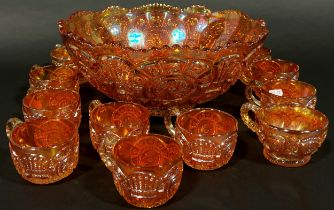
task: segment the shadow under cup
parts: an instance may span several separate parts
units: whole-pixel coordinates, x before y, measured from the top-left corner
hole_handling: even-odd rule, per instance
[[[241,115],[243,120],[248,127],[258,134],[259,139],[263,144],[263,155],[271,162],[278,165],[288,167],[298,167],[306,164],[311,160],[311,155],[315,153],[322,144],[326,137],[328,128],[328,119],[325,115],[318,111],[307,107],[292,105],[277,105],[261,108],[253,104],[247,103],[241,107]],[[256,120],[252,121],[248,114],[249,110],[255,112]]]
[[[236,145],[237,139],[238,124],[236,119],[231,115],[222,111],[213,109],[194,109],[184,113],[177,117],[176,126],[176,140],[182,145],[184,162],[191,167],[200,170],[213,170],[219,168],[228,163],[232,156]]]
[[[6,129],[8,138],[10,139],[9,146],[12,159],[16,169],[21,176],[28,181],[37,184],[49,184],[60,180],[66,177],[72,173],[73,169],[77,166],[79,150],[79,136],[76,125],[71,122],[72,121],[57,119],[35,119],[28,122],[23,122],[16,118],[8,120]]]

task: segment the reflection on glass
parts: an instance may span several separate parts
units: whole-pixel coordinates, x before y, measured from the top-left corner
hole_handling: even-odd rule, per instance
[[[130,20],[134,18],[136,16],[132,13],[130,12],[126,14],[127,18]]]
[[[118,25],[111,25],[109,28],[110,33],[113,35],[118,35],[120,32],[120,26]]]
[[[135,29],[134,30],[130,30],[128,33],[128,37],[129,45],[130,47],[139,48],[144,46],[144,34],[141,32]]]
[[[200,33],[201,32],[207,27],[207,22],[203,22],[205,21],[201,22],[197,25],[197,29]]]
[[[175,44],[180,44],[184,41],[186,37],[186,33],[184,29],[182,28],[176,28],[178,29],[174,29],[172,32],[172,43]]]
[[[151,13],[149,12],[148,11],[145,15],[147,20],[151,20]]]
[[[184,14],[180,14],[179,17],[180,20],[182,20],[187,16]]]

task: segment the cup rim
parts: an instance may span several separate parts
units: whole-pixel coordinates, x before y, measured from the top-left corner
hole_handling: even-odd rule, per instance
[[[172,167],[178,163],[178,162],[183,161],[182,156],[182,149],[180,145],[174,140],[174,138],[164,135],[160,134],[156,134],[148,133],[150,134],[145,134],[137,136],[132,136],[120,139],[114,146],[112,152],[112,156],[114,160],[116,165],[119,166],[119,164],[126,165],[126,167],[128,167],[134,169],[145,169],[145,170],[162,168],[167,167]],[[179,150],[178,156],[172,161],[168,161],[168,163],[166,164],[155,166],[142,166],[132,165],[118,158],[117,157],[114,153],[114,151],[117,145],[121,143],[120,142],[126,141],[128,139],[142,137],[144,136],[148,136],[161,137],[164,139],[168,139],[172,142],[176,144],[178,146]]]
[[[295,71],[281,72],[284,73],[298,73],[300,68],[299,65],[289,60],[282,59],[278,58],[275,59],[262,59],[255,62],[255,66],[257,63],[264,62],[277,63],[279,65],[283,65],[280,63],[285,63],[291,66],[292,64],[295,68],[292,69]]]
[[[81,105],[80,96],[80,94],[74,90],[68,89],[58,88],[60,89],[50,89],[34,90],[30,91],[26,94],[22,100],[22,104],[24,108],[38,112],[49,111],[61,110],[69,108],[75,105],[76,109],[77,108]],[[39,109],[33,108],[26,104],[25,101],[27,97],[28,96],[36,93],[37,92],[46,92],[48,91],[56,91],[69,92],[73,93],[76,97],[78,99],[74,101],[70,104],[66,106],[61,107],[54,109]]]
[[[11,132],[9,140],[11,145],[13,145],[23,150],[35,151],[44,150],[56,149],[61,148],[65,146],[74,144],[75,143],[79,143],[79,137],[77,141],[74,141],[78,132],[73,132],[70,138],[62,143],[60,144],[49,146],[34,146],[26,147],[21,145],[17,143],[13,140],[12,135],[15,131],[17,129],[21,127],[25,124],[30,124],[37,121],[66,121],[66,123],[70,123],[73,128],[73,130],[76,130],[76,127],[74,123],[70,120],[65,119],[49,118],[38,118],[40,119],[35,119],[23,122],[13,129],[13,131]]]
[[[200,137],[218,137],[229,136],[234,134],[238,132],[238,122],[236,118],[232,115],[224,111],[212,108],[193,108],[195,109],[191,109],[182,113],[178,116],[177,115],[176,124],[176,129],[179,129],[183,132],[181,133],[185,133],[193,135]],[[182,126],[181,127],[180,121],[181,117],[182,117],[188,114],[193,111],[205,111],[203,110],[215,111],[219,112],[219,113],[229,117],[235,122],[235,130],[226,132],[227,133],[211,135],[200,134],[192,132],[189,131]]]
[[[290,99],[311,99],[317,96],[317,91],[316,87],[309,83],[302,81],[299,80],[285,79],[278,78],[276,79],[269,80],[258,86],[256,87],[259,87],[261,91],[261,94],[269,95],[276,98],[282,97]],[[264,91],[263,88],[266,85],[277,82],[284,82],[282,81],[291,82],[297,84],[301,84],[301,85],[310,87],[312,90],[313,94],[309,96],[294,97],[286,96],[278,96],[274,94],[269,93],[268,91]]]
[[[109,128],[117,128],[126,127],[128,126],[124,126],[106,125],[102,125],[98,123],[97,124],[94,117],[93,119],[93,115],[97,115],[94,113],[98,108],[103,106],[105,107],[110,105],[123,104],[121,105],[127,104],[134,105],[140,107],[141,110],[145,112],[146,113],[144,113],[147,118],[141,125],[134,126],[130,126],[130,128],[133,128],[138,129],[144,126],[142,125],[145,124],[147,121],[149,125],[150,111],[145,107],[143,105],[131,102],[121,101],[113,101],[115,102],[102,103],[92,109],[92,110],[89,114],[89,121],[92,122],[91,125],[93,128],[97,128],[97,127],[101,128],[106,131],[109,131]]]
[[[287,79],[294,80],[293,78],[299,75],[299,69],[300,69],[299,65],[293,62],[288,60],[278,59],[265,58],[257,61],[254,63],[253,67],[257,64],[261,62],[267,62],[274,63],[281,66],[282,65],[281,62],[289,64],[294,66],[293,71],[281,72],[280,72],[272,78],[263,78],[258,80],[253,78],[251,82],[252,82],[259,86],[260,85],[269,81],[277,79]],[[252,77],[254,77],[254,70],[252,70]]]
[[[257,120],[261,120],[262,123],[276,130],[278,130],[287,133],[303,134],[316,133],[323,131],[327,129],[328,129],[329,123],[328,117],[323,113],[315,109],[314,109],[304,106],[293,104],[273,104],[275,105],[271,105],[260,108],[261,109],[257,112],[255,113]],[[269,113],[269,110],[274,108],[275,107],[299,107],[303,109],[306,109],[314,113],[316,113],[317,116],[320,116],[325,119],[325,124],[323,127],[311,130],[312,129],[304,130],[295,130],[283,128],[273,125],[267,122],[262,119],[263,117],[264,112],[268,111]],[[259,112],[262,112],[261,116],[257,116]]]
[[[57,50],[62,50],[67,52],[68,53],[65,46],[61,44],[56,44],[52,50],[50,52],[50,56],[52,59],[53,60],[59,60],[59,57],[58,57],[54,55]],[[64,59],[66,61],[71,61],[71,60],[70,56]],[[61,59],[63,59],[62,57]]]

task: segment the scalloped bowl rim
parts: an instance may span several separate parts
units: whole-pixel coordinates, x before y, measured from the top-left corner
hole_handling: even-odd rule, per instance
[[[100,14],[109,9],[117,8],[117,9],[126,11],[126,13],[133,12],[138,12],[138,10],[145,9],[149,7],[153,7],[162,8],[167,10],[172,9],[181,13],[190,9],[200,8],[204,11],[196,13],[203,14],[212,14],[214,15],[218,13],[228,12],[230,11],[238,13],[242,16],[246,17],[251,21],[258,21],[264,30],[262,39],[265,39],[268,34],[268,30],[265,21],[262,19],[253,19],[245,13],[239,10],[233,10],[229,9],[212,12],[211,10],[202,5],[193,5],[188,7],[182,8],[174,6],[163,4],[153,3],[155,4],[148,4],[137,7],[128,8],[115,5],[109,6],[102,10],[97,11],[89,10],[80,10],[73,13],[66,19],[62,19],[58,21],[58,25],[60,34],[67,36],[81,43],[90,47],[111,47],[109,46],[117,47],[135,52],[145,52],[153,50],[167,49],[180,48],[196,50],[218,52],[229,48],[229,45],[225,46],[218,46],[214,48],[204,48],[197,46],[192,47],[188,45],[181,45],[177,44],[171,45],[163,45],[162,47],[140,48],[137,49],[127,46],[116,41],[110,41],[103,43],[93,43],[70,31],[66,29],[66,23],[72,21],[73,17],[83,14]]]

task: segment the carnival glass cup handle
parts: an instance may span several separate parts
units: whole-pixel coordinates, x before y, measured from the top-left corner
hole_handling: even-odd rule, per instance
[[[257,106],[261,106],[261,101],[257,99],[254,95],[253,89],[257,86],[256,85],[253,81],[252,83],[246,86],[245,93],[246,97],[248,101],[257,105]]]
[[[175,127],[173,123],[171,118],[173,117],[171,116],[177,116],[179,115],[184,111],[186,110],[181,111],[181,110],[177,108],[175,109],[176,108],[169,110],[164,116],[164,123],[167,130],[169,134],[173,137],[175,136]],[[188,110],[190,109],[185,109]]]
[[[7,121],[6,126],[6,133],[8,138],[10,139],[12,133],[15,128],[19,125],[23,123],[21,120],[15,117],[13,118],[11,118]]]
[[[260,107],[254,104],[250,103],[246,103],[242,105],[240,111],[241,118],[248,128],[250,128],[253,132],[260,133],[260,129],[258,123],[253,120],[249,115],[249,111],[251,111],[255,113],[259,111]]]
[[[115,163],[113,156],[113,146],[114,148],[115,144],[111,143],[115,141],[112,141],[106,137],[106,138],[102,140],[97,151],[98,152],[100,156],[102,161],[108,169],[112,172],[114,171]]]
[[[100,100],[96,99],[97,100],[92,100],[89,105],[89,113],[90,113],[98,106],[102,104]]]

